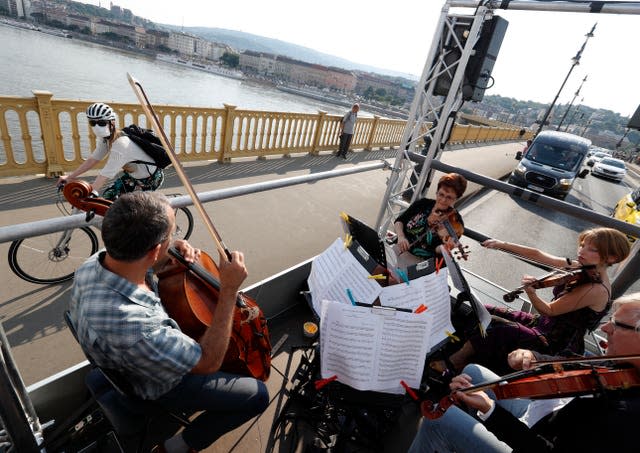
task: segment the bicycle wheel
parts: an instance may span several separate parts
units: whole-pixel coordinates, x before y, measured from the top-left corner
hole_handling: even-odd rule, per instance
[[[14,241],[9,248],[8,256],[10,269],[19,277],[29,282],[39,284],[47,284],[60,283],[72,279],[77,267],[98,250],[98,240],[96,235],[90,227],[83,227],[75,230],[48,234]]]
[[[175,210],[175,216],[176,228],[175,237],[187,240],[192,233],[193,229],[193,216],[189,209],[185,207],[180,207]]]

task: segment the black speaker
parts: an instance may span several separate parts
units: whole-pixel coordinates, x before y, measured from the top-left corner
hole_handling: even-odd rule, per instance
[[[479,40],[474,48],[475,52],[469,60],[465,74],[465,82],[463,86],[463,99],[478,102],[482,100],[484,95],[484,91],[492,85],[491,76],[492,71],[508,26],[508,21],[498,16],[494,16],[491,20],[484,23]]]
[[[462,91],[464,100],[481,101],[485,91],[489,86],[490,76],[509,22],[495,15],[491,20],[485,21],[480,36],[474,48],[474,54],[470,57],[465,72]],[[458,66],[450,67],[461,58],[461,50],[456,44],[452,37],[444,46],[445,52],[443,59],[446,65],[450,70],[442,73],[436,80],[433,93],[437,95],[446,96],[449,92],[453,76]],[[466,43],[472,23],[459,22],[453,26],[454,33],[463,47]]]
[[[627,128],[632,129],[640,130],[640,106],[639,106],[631,118],[628,123]]]

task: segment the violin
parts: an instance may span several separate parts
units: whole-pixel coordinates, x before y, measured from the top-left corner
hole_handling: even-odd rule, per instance
[[[429,232],[436,232],[445,246],[451,239],[455,245],[454,248],[457,249],[456,258],[467,260],[469,255],[468,246],[463,246],[458,238],[464,233],[464,227],[458,219],[458,214],[454,207],[445,212],[441,212],[433,211],[427,219],[430,229],[410,245],[413,245],[420,241]]]
[[[589,265],[573,270],[557,269],[529,283],[523,285],[503,295],[504,302],[513,302],[519,294],[523,293],[526,288],[533,288],[535,289],[553,287],[560,285],[565,285],[569,291],[576,286],[586,283],[600,283],[602,280],[598,273],[594,273],[595,265]]]
[[[471,393],[483,390],[492,390],[498,399],[526,398],[537,399],[557,398],[599,393],[605,391],[622,390],[640,386],[640,374],[636,367],[616,368],[600,366],[591,366],[585,369],[569,370],[564,370],[560,365],[567,362],[574,361],[586,362],[590,361],[627,360],[631,358],[640,358],[640,355],[616,357],[602,357],[587,359],[580,358],[561,361],[540,362],[539,366],[532,370],[520,371],[502,377],[497,380],[458,390],[463,393]],[[432,420],[440,417],[456,402],[451,394],[442,398],[437,404],[427,400],[421,402],[421,411],[423,416]],[[554,368],[552,372],[545,371],[549,367]]]

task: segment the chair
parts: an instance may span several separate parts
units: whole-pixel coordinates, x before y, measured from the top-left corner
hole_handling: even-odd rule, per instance
[[[134,395],[130,385],[116,370],[108,369],[97,366],[89,356],[85,354],[93,367],[85,378],[85,383],[91,394],[123,443],[128,445],[137,440],[136,452],[142,452],[150,434],[152,423],[160,418],[178,423],[182,428],[191,424],[185,415],[170,411],[154,401],[144,400]],[[77,333],[70,317],[70,313],[67,309],[64,313],[65,321],[74,338],[78,341]]]

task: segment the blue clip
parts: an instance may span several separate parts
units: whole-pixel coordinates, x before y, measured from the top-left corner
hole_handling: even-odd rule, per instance
[[[346,291],[349,298],[352,304],[352,305],[356,306],[356,302],[350,289],[348,288],[347,287]]]
[[[396,268],[396,272],[404,282],[408,285],[410,285],[409,279],[407,275],[404,271],[399,268]]]

